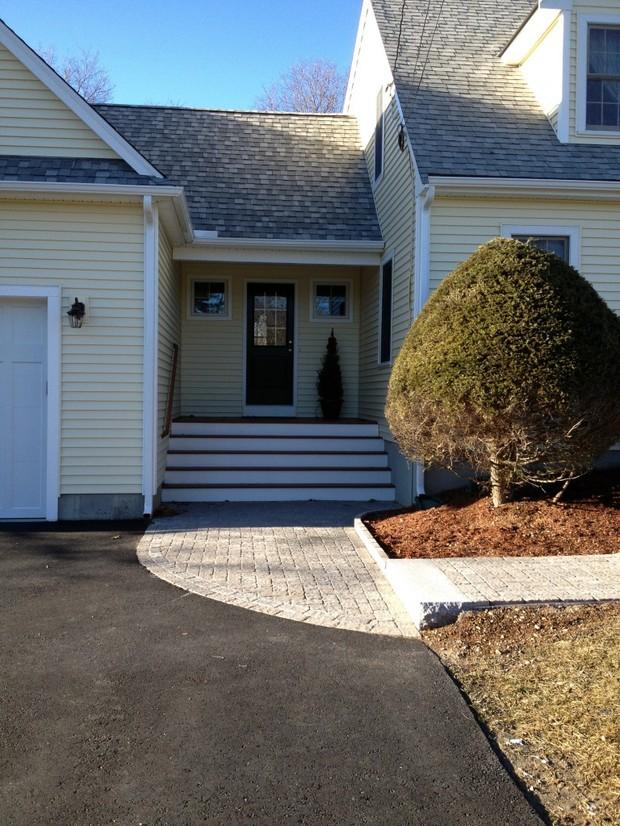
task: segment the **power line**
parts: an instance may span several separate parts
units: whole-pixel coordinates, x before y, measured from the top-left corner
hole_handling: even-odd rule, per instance
[[[445,4],[445,0],[441,0],[441,3],[434,28],[431,37],[426,55],[425,61],[421,71],[419,80],[412,99],[412,103],[414,103],[421,86],[424,75],[432,49],[433,43],[441,18],[443,10]],[[430,6],[430,0],[429,1]]]
[[[421,53],[422,45],[424,41],[424,37],[432,3],[432,0],[428,0],[424,17],[422,29],[418,43],[417,51],[413,68],[413,75],[414,81],[418,65],[419,60]],[[403,1],[403,8],[406,1],[406,0]]]
[[[406,0],[403,0],[402,4],[400,20],[397,42],[396,52],[394,64],[394,76],[396,73],[397,66],[400,53],[402,33],[406,4]]]

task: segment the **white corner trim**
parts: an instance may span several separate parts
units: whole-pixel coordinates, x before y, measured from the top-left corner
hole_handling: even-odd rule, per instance
[[[588,30],[589,24],[620,26],[620,15],[580,13],[577,16],[577,51],[575,63],[576,67],[576,116],[575,131],[577,135],[593,137],[620,138],[620,130],[602,130],[588,129],[586,125],[587,74]]]
[[[576,269],[580,269],[581,263],[581,227],[577,225],[559,225],[539,224],[517,225],[501,224],[501,234],[503,237],[510,238],[516,235],[561,236],[567,236],[569,239],[569,263]]]
[[[562,98],[558,108],[557,131],[557,137],[561,143],[568,143],[570,135],[571,75],[571,68],[572,64],[571,55],[571,35],[573,20],[572,10],[568,8],[562,12],[560,24],[563,27],[562,32]]]
[[[134,169],[139,174],[162,178],[161,173],[153,166],[83,98],[50,67],[47,63],[2,21],[0,21],[0,43],[54,94],[87,126],[105,143]]]
[[[412,310],[413,319],[416,320],[428,298],[430,278],[430,250],[431,228],[431,208],[436,192],[434,185],[427,185],[418,190],[416,197],[416,222],[414,268],[414,302]]]
[[[154,501],[157,485],[157,467],[158,373],[158,231],[158,211],[152,200],[152,196],[148,195],[144,197],[144,375],[143,398],[143,457],[142,490],[144,497],[144,513],[150,515],[153,511]]]
[[[23,298],[46,298],[47,310],[47,432],[46,455],[46,521],[57,521],[60,491],[61,375],[61,335],[62,331],[61,288],[57,286],[48,287],[25,285],[0,285],[0,297]]]

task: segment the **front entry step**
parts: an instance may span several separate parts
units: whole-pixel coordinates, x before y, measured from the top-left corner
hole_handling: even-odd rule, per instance
[[[384,443],[376,423],[361,421],[324,422],[319,420],[180,420],[173,423],[162,495],[162,502],[277,501],[339,500],[344,501],[394,501],[395,493]]]

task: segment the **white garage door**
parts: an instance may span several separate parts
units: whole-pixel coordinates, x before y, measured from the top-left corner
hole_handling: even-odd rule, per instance
[[[45,518],[46,470],[46,323],[46,303],[37,299],[12,299],[0,298],[0,518],[7,519]]]

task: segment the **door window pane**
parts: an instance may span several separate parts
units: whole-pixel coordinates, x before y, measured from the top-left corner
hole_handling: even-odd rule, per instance
[[[288,306],[287,297],[280,295],[276,292],[272,294],[265,293],[254,295],[254,346],[260,347],[267,346],[287,346],[287,324]]]

